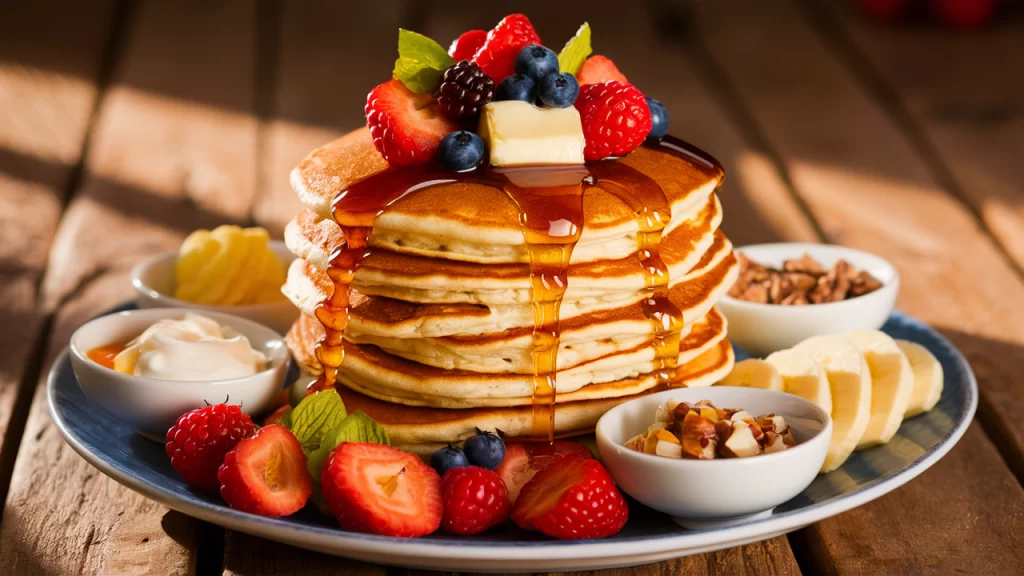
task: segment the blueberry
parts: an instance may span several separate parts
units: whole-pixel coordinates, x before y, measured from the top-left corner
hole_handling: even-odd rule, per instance
[[[556,108],[565,108],[573,105],[579,94],[579,86],[577,80],[572,74],[566,73],[559,74],[552,73],[542,79],[539,84],[538,92],[538,96],[542,104],[549,107]]]
[[[467,467],[470,465],[466,455],[461,449],[450,446],[438,450],[431,456],[431,465],[442,477],[446,471],[455,468]]]
[[[536,45],[527,46],[520,50],[514,63],[514,69],[517,74],[531,77],[534,81],[539,81],[551,73],[558,73],[559,69],[559,64],[557,56],[553,51],[545,47]]]
[[[469,438],[465,443],[464,448],[466,456],[471,464],[488,469],[493,469],[497,467],[505,457],[505,446],[502,440],[495,433],[478,431],[478,435]]]
[[[451,132],[443,138],[438,148],[438,156],[446,168],[455,171],[462,171],[472,169],[480,163],[484,155],[485,147],[481,138],[473,132],[463,131]]]
[[[660,140],[667,134],[669,126],[669,116],[667,110],[661,102],[652,98],[646,98],[649,107],[652,124],[647,140],[652,142]]]
[[[515,74],[505,78],[499,84],[496,90],[495,100],[499,101],[510,100],[515,100],[533,102],[536,98],[536,82],[528,76]]]

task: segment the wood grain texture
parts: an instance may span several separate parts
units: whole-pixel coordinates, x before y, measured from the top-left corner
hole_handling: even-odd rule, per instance
[[[98,80],[113,16],[113,3],[103,2],[90,6],[61,7],[51,2],[32,3],[6,3],[0,6],[0,303],[0,393],[0,495],[6,493],[35,379],[33,374],[45,312],[39,307],[38,287],[63,207],[64,197],[83,149],[90,117],[98,94]]]
[[[253,78],[254,12],[251,3],[239,0],[205,4],[144,3],[138,6],[109,90],[100,109],[82,184],[68,208],[57,232],[43,285],[44,303],[57,311],[45,367],[66,344],[72,331],[89,317],[132,296],[127,273],[137,261],[156,252],[175,249],[190,229],[246,218],[255,192],[256,121],[253,115]],[[17,567],[14,573],[138,573],[179,574],[194,572],[196,555],[196,522],[130,491],[95,470],[69,448],[49,420],[43,386],[38,387],[13,475],[0,534],[0,565]],[[150,91],[162,86],[149,78],[156,73],[172,96]],[[205,94],[216,94],[217,106],[211,105]]]
[[[1024,70],[1024,15],[1009,13],[997,25],[974,34],[954,34],[937,27],[886,28],[868,25],[840,3],[805,1],[803,5],[811,18],[820,23],[823,32],[832,36],[839,52],[860,69],[866,82],[876,85],[876,94],[887,102],[894,115],[912,124],[912,131],[920,137],[918,147],[939,166],[936,171],[939,182],[953,189],[970,207],[1020,269],[1024,267],[1024,101],[1024,75],[1000,71]],[[1024,407],[1021,387],[1000,387],[998,392],[989,389],[980,415],[1018,478],[1024,481],[1024,429],[1020,416]],[[1004,336],[1013,333],[1010,323],[1018,327],[1019,317],[989,336]],[[1008,373],[1004,378],[1019,381]]]
[[[829,49],[821,44],[802,16],[789,5],[738,0],[726,8],[717,3],[696,3],[699,35],[788,170],[796,188],[820,222],[831,240],[878,253],[891,260],[902,271],[901,307],[952,335],[975,367],[1015,365],[1021,357],[989,344],[993,340],[1020,343],[1019,321],[1011,303],[1021,300],[1021,283],[965,207],[943,190],[899,129]],[[886,497],[819,524],[806,534],[813,557],[833,571],[856,570],[890,559],[885,542],[897,535],[906,566],[927,562],[934,571],[983,566],[1019,566],[1018,548],[1023,535],[1011,529],[1024,510],[1024,495],[984,435],[973,429],[940,466]],[[978,370],[983,396],[1011,412],[1021,398],[1020,381]],[[854,549],[836,540],[855,525],[858,543],[874,543]],[[1015,546],[964,547],[963,540],[977,537]],[[971,534],[950,527],[964,527],[964,513],[972,516]],[[955,483],[948,478],[952,469],[964,471]],[[956,506],[924,506],[922,503],[955,502]],[[915,514],[891,514],[893,509],[918,510]]]

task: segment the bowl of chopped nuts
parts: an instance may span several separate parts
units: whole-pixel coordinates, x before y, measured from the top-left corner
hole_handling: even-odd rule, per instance
[[[729,292],[717,305],[727,319],[730,340],[750,354],[760,356],[792,347],[810,337],[825,334],[839,334],[855,330],[880,328],[891,314],[899,291],[900,277],[895,267],[882,257],[843,246],[799,243],[777,243],[746,246],[735,249],[740,262],[739,277]]]
[[[717,387],[674,389],[633,400],[613,408],[598,421],[595,433],[602,461],[621,489],[641,503],[672,516],[677,523],[688,528],[722,527],[769,515],[775,507],[797,496],[811,483],[824,464],[831,438],[832,422],[829,414],[815,403],[787,393],[762,389]]]

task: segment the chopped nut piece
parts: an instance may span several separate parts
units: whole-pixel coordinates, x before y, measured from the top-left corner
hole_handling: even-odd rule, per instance
[[[646,438],[644,443],[643,452],[647,454],[656,454],[656,447],[659,441],[656,434],[649,434]]]
[[[682,449],[681,444],[662,441],[658,441],[655,451],[655,455],[680,459],[682,456]]]
[[[667,430],[659,430],[654,434],[659,442],[665,442],[677,444],[680,444],[680,440],[673,434]]]
[[[837,260],[828,271],[806,253],[802,258],[784,261],[782,270],[766,267],[750,260],[739,253],[740,270],[738,279],[728,292],[731,297],[753,302],[786,305],[803,305],[835,302],[869,293],[881,288],[882,284],[868,272],[855,270],[846,260]]]
[[[719,419],[717,411],[712,408],[700,408],[700,414],[701,416],[708,419],[714,423],[718,423]]]
[[[805,253],[800,259],[792,259],[784,261],[783,265],[783,269],[788,272],[801,272],[817,276],[826,273],[819,263],[813,259],[810,255]]]
[[[624,446],[630,450],[634,450],[640,452],[644,452],[644,444],[646,440],[646,436],[642,434],[636,436],[625,442]]]
[[[715,424],[693,412],[688,412],[681,423],[681,441],[683,454],[692,458],[707,459],[706,448],[711,445],[711,441],[716,437]]]
[[[785,443],[783,437],[778,435],[773,434],[770,442],[766,442],[763,451],[765,454],[777,452],[787,449],[788,447]]]
[[[743,421],[754,422],[754,417],[750,413],[744,410],[740,410],[731,415],[730,420],[735,421]]]
[[[754,436],[749,426],[745,425],[740,422],[734,422],[734,429],[732,435],[723,444],[721,449],[725,455],[735,457],[748,457],[760,454],[761,448]]]

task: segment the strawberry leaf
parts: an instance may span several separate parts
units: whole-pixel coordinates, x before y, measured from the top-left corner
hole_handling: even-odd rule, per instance
[[[558,59],[560,71],[576,75],[579,71],[587,57],[591,55],[592,51],[591,42],[591,31],[588,23],[585,22],[578,30],[574,36],[569,39],[558,55]]]
[[[405,29],[400,29],[398,41],[399,58],[395,62],[393,76],[404,84],[410,91],[420,94],[433,92],[439,84],[444,70],[455,63],[442,46],[428,37]]]

